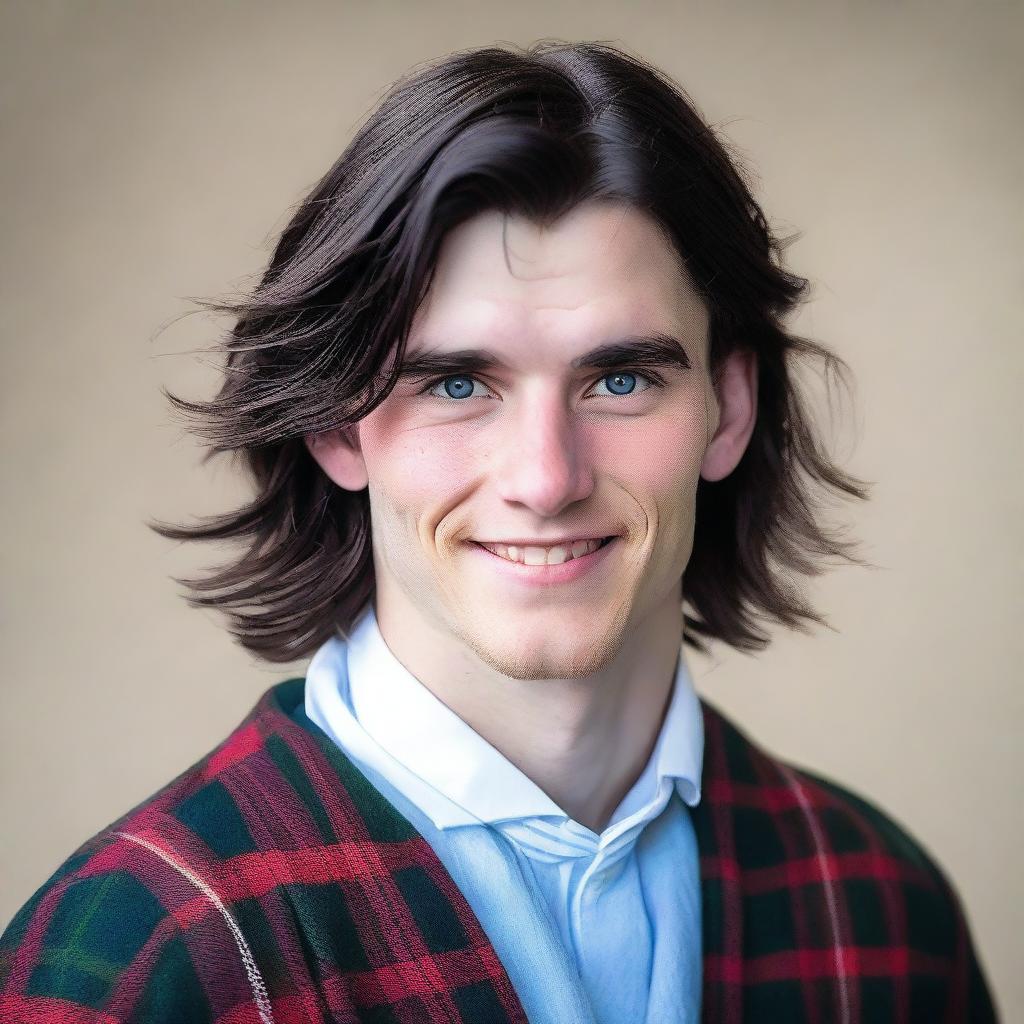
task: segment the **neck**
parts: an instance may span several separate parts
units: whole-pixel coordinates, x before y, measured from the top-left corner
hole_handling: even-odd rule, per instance
[[[573,819],[600,835],[619,803],[636,781],[649,760],[662,725],[676,671],[683,629],[682,608],[669,603],[634,630],[612,661],[589,677],[571,679],[517,680],[496,672],[450,635],[434,630],[420,619],[413,630],[404,615],[400,628],[379,605],[377,614],[380,631],[391,652],[428,689],[526,775]]]

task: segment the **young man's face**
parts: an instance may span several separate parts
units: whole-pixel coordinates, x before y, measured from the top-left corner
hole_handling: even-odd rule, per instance
[[[672,248],[653,220],[631,207],[604,203],[582,205],[548,229],[494,212],[479,215],[451,232],[444,240],[432,286],[415,319],[404,362],[473,350],[487,355],[493,366],[470,369],[441,365],[427,378],[403,378],[380,406],[358,423],[357,438],[322,434],[309,449],[334,482],[353,490],[369,487],[378,617],[431,642],[466,646],[491,668],[516,679],[580,678],[600,670],[656,621],[680,623],[681,577],[691,553],[696,488],[701,474],[716,480],[733,469],[749,437],[753,410],[717,439],[723,408],[711,387],[707,366],[708,316]],[[603,346],[657,335],[670,340],[668,359],[646,366],[626,355],[613,364],[574,366],[574,361]],[[487,550],[482,543],[513,542],[530,565],[509,561],[517,552]],[[583,554],[583,541],[615,538],[593,554]],[[529,550],[568,538],[560,553]],[[749,371],[733,378],[754,388]],[[575,550],[580,557],[556,564]]]

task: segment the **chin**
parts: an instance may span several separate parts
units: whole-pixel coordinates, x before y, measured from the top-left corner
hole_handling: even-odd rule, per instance
[[[618,646],[606,642],[596,643],[580,633],[573,638],[560,629],[557,636],[544,638],[530,637],[524,634],[519,641],[508,638],[499,639],[492,633],[484,637],[473,635],[466,638],[469,645],[481,660],[498,673],[516,680],[569,679],[586,678],[603,669],[615,656]]]

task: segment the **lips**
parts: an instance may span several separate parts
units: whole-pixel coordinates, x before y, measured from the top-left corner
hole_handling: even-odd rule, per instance
[[[537,544],[494,543],[476,542],[482,547],[501,558],[516,563],[529,566],[556,565],[589,555],[601,548],[610,538],[596,538],[591,540],[579,540],[557,544],[541,545]]]
[[[581,533],[565,538],[530,538],[474,539],[470,542],[485,545],[501,544],[508,545],[545,547],[564,546],[588,540],[599,540],[605,542],[619,535],[605,535],[598,530],[591,533]]]
[[[516,560],[507,557],[507,552],[493,551],[490,544],[486,545],[479,542],[466,542],[468,547],[478,556],[484,558],[484,563],[511,587],[546,587],[567,584],[589,575],[608,563],[609,552],[615,549],[614,541],[620,538],[616,535],[591,544],[581,543],[582,553],[574,557],[563,549],[555,553],[552,561],[547,561],[545,548],[536,548],[530,561],[525,560],[529,552],[519,552]]]

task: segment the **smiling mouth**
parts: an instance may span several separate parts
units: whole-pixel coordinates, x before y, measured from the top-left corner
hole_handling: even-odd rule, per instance
[[[497,543],[472,542],[493,554],[508,561],[530,566],[553,565],[561,564],[592,553],[609,544],[617,536],[612,536],[591,540],[582,540],[569,544],[545,546],[523,545],[508,545]]]

